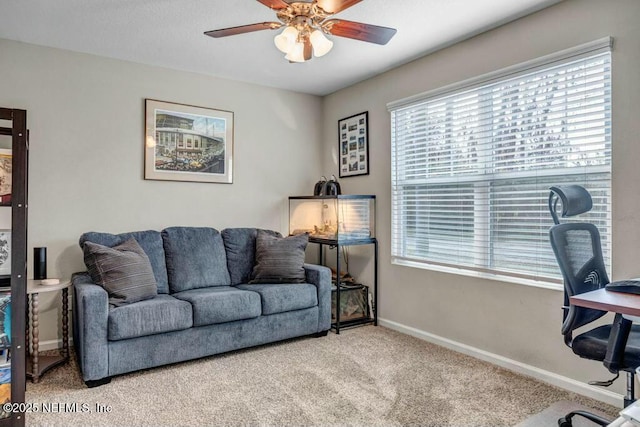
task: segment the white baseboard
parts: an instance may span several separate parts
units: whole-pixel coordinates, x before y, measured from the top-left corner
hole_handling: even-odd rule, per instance
[[[529,376],[544,382],[603,402],[617,407],[622,408],[624,396],[614,392],[600,388],[548,371],[514,360],[433,334],[386,319],[379,319],[379,324],[389,328],[441,346],[488,362],[518,373]]]
[[[52,340],[40,341],[39,344],[39,351],[44,351],[58,349],[62,348],[62,339],[55,339],[57,340]],[[73,340],[70,340],[70,348],[72,348],[73,344]]]

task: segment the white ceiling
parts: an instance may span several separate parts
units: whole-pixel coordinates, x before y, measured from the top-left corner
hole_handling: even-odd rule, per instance
[[[330,36],[335,46],[329,54],[302,64],[290,64],[274,46],[273,37],[280,32],[268,30],[216,39],[203,35],[203,31],[268,21],[277,21],[274,12],[255,0],[0,0],[0,38],[65,49],[170,68],[190,71],[318,95],[325,95],[373,76],[431,52],[551,5],[562,0],[365,0],[340,13],[334,17],[394,28],[399,31],[386,46]]]

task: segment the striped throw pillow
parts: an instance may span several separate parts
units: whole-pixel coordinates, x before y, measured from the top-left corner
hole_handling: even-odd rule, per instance
[[[132,238],[114,247],[105,246],[90,242],[85,242],[83,248],[85,264],[93,281],[104,288],[109,293],[109,303],[115,306],[120,306],[155,297],[157,293],[157,283],[148,257],[135,239]]]
[[[283,283],[304,283],[306,279],[304,266],[305,256],[305,250],[308,243],[308,234],[302,234],[283,238],[277,237],[262,230],[258,230],[256,241],[256,264],[253,269],[250,284]]]

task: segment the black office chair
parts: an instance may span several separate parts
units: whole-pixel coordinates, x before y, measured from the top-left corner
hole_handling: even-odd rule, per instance
[[[578,184],[550,188],[549,209],[555,224],[549,231],[551,244],[564,279],[564,299],[562,332],[565,344],[571,348],[575,354],[583,358],[600,361],[613,373],[617,374],[614,379],[604,382],[591,382],[592,385],[609,386],[617,379],[620,371],[627,371],[627,393],[624,401],[625,407],[634,401],[634,371],[640,364],[640,325],[634,325],[620,314],[616,314],[613,324],[600,326],[573,337],[573,331],[602,317],[607,312],[570,305],[569,298],[575,295],[605,287],[609,282],[602,254],[600,235],[596,226],[590,223],[578,222],[560,223],[558,219],[558,204],[562,205],[560,212],[562,218],[574,216],[587,212],[592,209],[592,198],[588,191]],[[602,426],[608,425],[611,421],[585,411],[575,411],[558,420],[559,427],[570,427],[573,416],[579,415],[589,419]]]

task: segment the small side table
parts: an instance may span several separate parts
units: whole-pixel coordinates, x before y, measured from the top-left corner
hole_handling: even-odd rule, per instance
[[[27,286],[28,308],[31,312],[31,329],[29,326],[29,315],[26,316],[27,353],[27,377],[31,378],[34,383],[39,382],[40,376],[53,367],[66,363],[69,359],[69,333],[68,298],[68,289],[71,284],[70,280],[60,280],[60,283],[55,285],[42,285],[40,280],[27,280]],[[62,323],[63,345],[59,355],[39,355],[39,294],[57,291],[62,290]],[[32,348],[29,354],[29,348]]]

